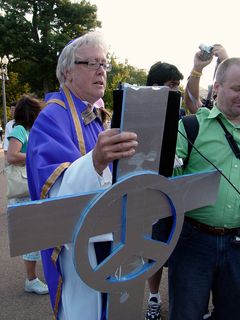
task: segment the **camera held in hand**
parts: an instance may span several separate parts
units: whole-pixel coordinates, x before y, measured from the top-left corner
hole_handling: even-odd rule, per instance
[[[213,46],[209,46],[204,44],[200,44],[199,47],[199,48],[201,51],[200,56],[199,54],[199,58],[203,61],[209,60],[213,55],[212,52]]]

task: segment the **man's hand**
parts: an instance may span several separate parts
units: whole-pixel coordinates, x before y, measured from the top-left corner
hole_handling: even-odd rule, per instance
[[[227,58],[228,58],[228,55],[225,48],[221,45],[219,44],[215,44],[213,45],[212,54],[213,55],[210,59],[206,60],[205,61],[201,60],[201,53],[203,52],[199,51],[197,52],[194,57],[194,70],[199,71],[197,72],[202,72],[203,68],[211,63],[213,56],[214,56],[218,58],[220,62],[221,62]]]
[[[195,54],[194,59],[194,66],[193,68],[195,71],[202,72],[203,68],[210,64],[213,58],[212,56],[210,59],[203,61],[201,58],[202,51],[199,51]]]
[[[213,47],[212,52],[214,56],[218,57],[218,58],[220,61],[221,62],[229,57],[228,56],[228,55],[225,48],[221,45],[219,44],[215,44]]]
[[[118,129],[115,128],[104,131],[99,134],[97,142],[93,150],[92,156],[93,158],[93,163],[96,171],[100,174],[102,173],[104,169],[108,166],[108,164],[117,159],[126,158],[131,156],[135,154],[136,147],[138,146],[137,137],[136,133],[130,132],[122,132]]]

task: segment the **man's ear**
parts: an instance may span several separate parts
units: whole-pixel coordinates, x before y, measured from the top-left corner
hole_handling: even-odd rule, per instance
[[[66,70],[64,73],[64,76],[66,80],[71,81],[72,79],[72,74],[70,70]]]
[[[213,86],[214,91],[217,93],[220,85],[220,83],[215,81],[214,85]]]

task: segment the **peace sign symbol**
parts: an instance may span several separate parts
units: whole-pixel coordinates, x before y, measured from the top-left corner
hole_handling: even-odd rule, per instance
[[[180,233],[183,221],[183,211],[176,195],[174,183],[164,177],[154,173],[145,171],[138,174],[128,176],[115,184],[109,189],[96,198],[88,207],[82,215],[75,232],[74,241],[74,258],[76,270],[84,282],[99,291],[106,292],[119,292],[131,286],[135,283],[142,282],[148,278],[158,270],[167,260],[174,248]],[[103,262],[94,268],[90,265],[88,254],[88,248],[89,240],[91,237],[112,232],[114,240],[112,252]],[[151,239],[152,224],[157,220],[168,216],[173,216],[174,223],[167,243]]]

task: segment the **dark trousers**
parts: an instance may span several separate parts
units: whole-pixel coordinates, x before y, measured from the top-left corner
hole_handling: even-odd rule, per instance
[[[111,251],[111,246],[112,242],[108,241],[104,241],[106,242],[98,242],[94,243],[95,252],[96,254],[97,264],[101,263],[110,253]],[[102,307],[101,320],[107,320],[107,298],[108,294],[106,293],[102,293]]]
[[[169,320],[201,320],[207,309],[211,290],[215,309],[214,314],[214,320],[240,320],[239,308],[240,290],[240,245],[232,243],[233,235],[211,235],[198,230],[188,222],[184,222],[183,229],[177,245],[168,262],[169,288]]]

